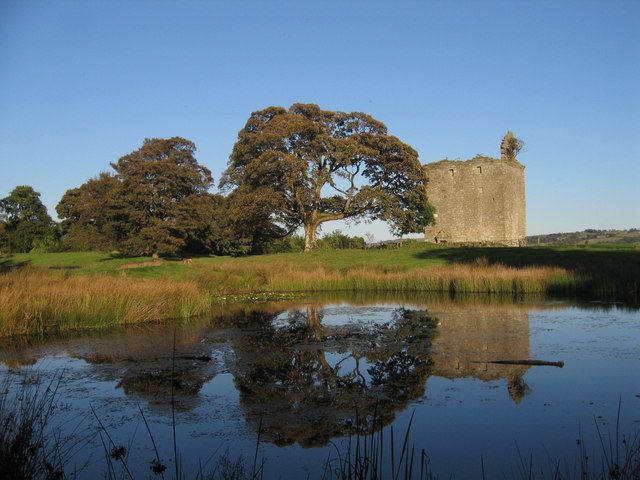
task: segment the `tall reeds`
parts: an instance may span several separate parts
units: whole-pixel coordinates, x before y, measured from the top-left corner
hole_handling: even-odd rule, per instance
[[[48,332],[54,330],[88,329],[118,324],[128,324],[161,320],[169,318],[194,316],[208,311],[212,299],[193,282],[138,279],[122,276],[95,275],[91,276],[69,276],[40,269],[24,269],[0,275],[0,336]]]
[[[13,269],[0,274],[0,336],[101,327],[111,325],[158,321],[170,318],[183,318],[207,313],[213,302],[231,295],[238,296],[260,293],[307,292],[443,292],[447,294],[467,294],[484,293],[506,295],[535,294],[586,294],[615,296],[618,291],[606,278],[595,278],[585,273],[552,266],[525,266],[515,267],[478,260],[474,262],[414,268],[406,266],[358,265],[333,269],[321,263],[280,262],[266,263],[246,261],[228,261],[213,265],[196,266],[190,271],[189,280],[177,280],[173,278],[135,278],[121,271],[112,274],[74,275],[42,268]]]
[[[62,374],[55,375],[51,380],[45,380],[36,372],[30,372],[29,377],[20,382],[7,375],[0,386],[0,478],[16,480],[57,480],[65,478],[77,478],[72,472],[65,473],[65,467],[67,463],[87,441],[88,436],[82,436],[78,439],[69,437],[63,438],[51,424],[58,398],[58,388],[62,378]]]
[[[451,266],[439,266],[413,269],[404,271],[388,271],[359,267],[342,270],[330,270],[322,267],[309,271],[296,271],[284,268],[267,273],[269,287],[273,291],[413,291],[433,292],[517,294],[531,293],[573,292],[579,280],[577,276],[561,268],[545,267],[530,267],[518,269],[498,265],[486,266],[455,264]]]

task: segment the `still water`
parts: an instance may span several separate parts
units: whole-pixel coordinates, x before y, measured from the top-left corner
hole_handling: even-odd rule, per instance
[[[232,460],[241,455],[251,468],[259,429],[258,461],[264,461],[264,478],[321,478],[327,459],[345,450],[350,433],[372,429],[374,411],[376,428],[393,429],[399,444],[411,421],[410,440],[417,452],[424,448],[433,474],[446,478],[479,478],[483,463],[487,478],[520,476],[523,458],[541,468],[561,462],[566,471],[577,471],[579,437],[596,459],[600,448],[596,423],[607,441],[615,438],[616,418],[620,402],[620,434],[631,435],[640,431],[640,311],[623,305],[532,300],[505,303],[489,297],[460,301],[430,297],[310,299],[297,302],[226,306],[210,317],[172,325],[149,325],[39,338],[0,340],[0,377],[27,382],[61,376],[59,399],[52,423],[63,435],[81,440],[68,469],[81,468],[80,478],[101,477],[107,469],[96,416],[117,444],[125,445],[134,478],[148,478],[154,453],[143,420],[145,416],[169,472],[173,467],[173,425],[184,469],[193,472],[199,462],[213,464],[226,452]],[[565,363],[563,367],[492,363],[491,362],[531,359]],[[170,406],[173,371],[174,409]]]

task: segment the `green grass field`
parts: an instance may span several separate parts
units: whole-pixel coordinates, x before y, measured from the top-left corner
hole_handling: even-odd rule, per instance
[[[226,265],[261,268],[283,263],[292,264],[304,269],[320,265],[330,269],[373,268],[377,270],[404,271],[417,268],[475,262],[479,259],[485,259],[490,264],[498,263],[513,267],[536,266],[552,266],[594,273],[611,270],[628,270],[637,274],[640,270],[640,244],[542,247],[509,248],[505,247],[449,247],[442,245],[419,243],[410,243],[401,248],[358,250],[321,250],[308,253],[286,253],[235,258],[229,257],[190,257],[192,263],[185,263],[183,259],[164,259],[155,265],[151,257],[115,258],[108,253],[88,252],[39,253],[14,254],[0,259],[0,270],[30,266],[64,271],[72,275],[100,273],[127,275],[139,278],[191,279],[204,269]]]
[[[0,259],[0,272],[25,267],[40,267],[52,271],[60,271],[70,275],[105,274],[169,280],[195,280],[205,273],[222,268],[247,271],[273,268],[283,264],[305,271],[320,267],[330,270],[344,271],[362,268],[380,272],[404,272],[420,268],[458,264],[472,264],[480,262],[518,268],[539,266],[556,267],[600,277],[610,277],[612,281],[619,280],[632,284],[640,278],[640,244],[606,245],[508,248],[504,247],[462,247],[454,248],[441,245],[418,243],[410,243],[401,248],[361,250],[321,250],[308,253],[288,253],[235,258],[227,257],[192,257],[188,260],[182,259],[165,259],[157,261],[149,257],[115,258],[108,253],[88,252],[41,253],[14,254]]]

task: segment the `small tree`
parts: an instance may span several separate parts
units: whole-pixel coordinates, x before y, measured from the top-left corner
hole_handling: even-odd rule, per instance
[[[516,138],[514,134],[510,131],[507,131],[501,142],[501,159],[506,160],[515,160],[518,154],[524,147],[524,142],[520,139]]]
[[[47,248],[54,245],[56,241],[56,227],[40,198],[40,194],[30,186],[16,186],[8,196],[0,200],[0,220],[4,225],[2,230],[6,249],[13,252],[28,252],[37,247]]]
[[[221,187],[242,189],[245,200],[250,198],[253,205],[270,205],[270,219],[289,233],[302,225],[304,229],[305,251],[314,248],[318,227],[325,222],[342,219],[381,219],[388,222],[395,233],[400,234],[420,231],[432,218],[425,191],[426,179],[416,151],[387,132],[385,125],[367,114],[358,112],[348,113],[322,110],[314,104],[294,104],[289,109],[271,107],[253,113],[239,134],[230,157],[229,165],[221,180]]]

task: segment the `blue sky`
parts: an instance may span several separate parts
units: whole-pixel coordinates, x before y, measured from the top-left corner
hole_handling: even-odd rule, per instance
[[[220,2],[4,2],[0,3],[0,197],[20,183],[35,186],[51,213],[64,192],[108,168],[108,163],[137,148],[145,137],[185,136],[198,144],[198,159],[220,177],[237,134],[251,112],[272,105],[312,102],[331,110],[364,111],[385,122],[391,132],[418,150],[422,163],[445,158],[467,158],[479,153],[498,156],[500,138],[510,128],[528,145],[520,157],[526,168],[528,230],[530,234],[597,228],[640,228],[640,2]],[[351,233],[372,232],[378,240],[390,237],[383,224],[352,226]],[[338,222],[324,230],[343,227]]]

